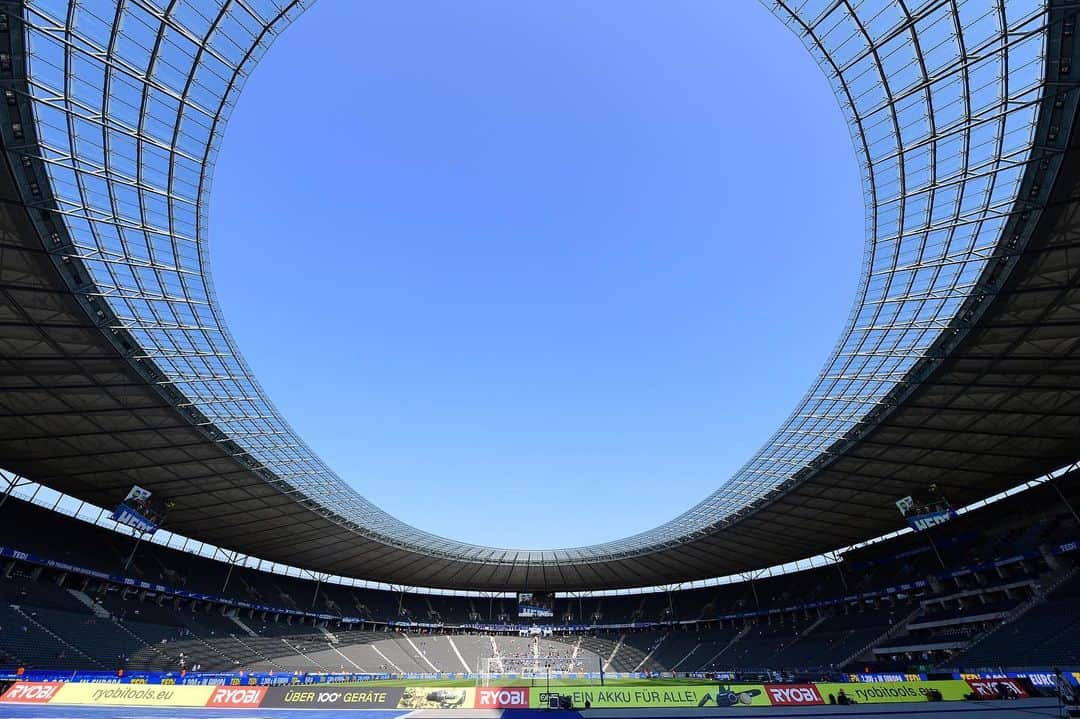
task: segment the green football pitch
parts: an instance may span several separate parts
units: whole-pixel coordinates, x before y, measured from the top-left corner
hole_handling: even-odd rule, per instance
[[[401,680],[374,680],[366,682],[344,682],[343,685],[352,686],[381,686],[456,687],[471,687],[476,685],[476,679],[403,679]],[[621,679],[605,677],[604,686],[617,687],[679,685],[683,686],[696,684],[707,685],[717,683],[711,680],[658,678],[650,679]],[[544,687],[549,683],[544,679],[497,679],[493,678],[490,685],[500,687],[525,686]],[[600,686],[599,680],[557,678],[553,677],[550,682],[550,686]]]

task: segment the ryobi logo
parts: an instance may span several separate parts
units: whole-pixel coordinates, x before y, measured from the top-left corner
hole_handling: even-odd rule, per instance
[[[47,703],[53,698],[63,683],[59,682],[47,682],[39,683],[17,682],[4,694],[0,698],[0,702],[33,703]]]
[[[260,707],[267,687],[253,687],[235,688],[231,686],[218,686],[205,706],[212,707]]]
[[[772,704],[778,706],[805,705],[818,705],[824,703],[820,694],[815,686],[807,684],[805,685],[772,685],[766,686],[766,691]]]
[[[529,704],[529,688],[479,688],[476,694],[476,708],[527,708]]]

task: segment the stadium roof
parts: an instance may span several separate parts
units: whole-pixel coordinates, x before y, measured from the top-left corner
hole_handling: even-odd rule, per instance
[[[292,430],[259,386],[223,323],[208,271],[206,199],[224,123],[245,79],[271,42],[302,10],[301,3],[270,0],[72,2],[38,0],[0,19],[0,81],[5,91],[0,220],[0,457],[5,468],[88,501],[109,507],[137,483],[175,501],[168,528],[252,555],[327,572],[413,586],[564,590],[665,584],[753,569],[820,553],[890,531],[901,523],[892,502],[935,481],[955,504],[966,504],[1080,458],[1080,311],[1073,231],[1078,165],[1069,152],[1077,101],[1074,61],[1075,10],[1067,3],[1015,0],[905,2],[830,0],[770,4],[772,11],[798,35],[833,84],[861,160],[868,216],[864,276],[846,328],[816,382],[772,438],[732,478],[717,478],[718,490],[681,515],[642,534],[594,546],[538,551],[503,549],[461,543],[415,529],[372,505],[330,470]]]

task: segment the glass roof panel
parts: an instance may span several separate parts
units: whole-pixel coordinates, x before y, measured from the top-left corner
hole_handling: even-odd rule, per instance
[[[875,409],[949,325],[998,243],[1032,145],[1043,72],[1048,11],[1042,0],[994,0],[912,5],[894,0],[767,2],[768,8],[800,38],[834,87],[863,167],[867,230],[864,277],[846,328],[820,375],[775,435],[709,497],[665,524],[631,537],[588,547],[529,552],[482,547],[441,538],[408,526],[374,506],[333,473],[288,426],[251,374],[217,311],[208,267],[206,198],[224,122],[246,77],[268,45],[304,8],[299,0],[183,0],[169,5],[149,2],[32,0],[25,11],[29,74],[36,126],[57,204],[66,211],[66,229],[117,324],[216,430],[248,452],[270,476],[286,479],[298,495],[381,541],[452,559],[524,564],[590,561],[639,553],[718,527],[811,464]]]

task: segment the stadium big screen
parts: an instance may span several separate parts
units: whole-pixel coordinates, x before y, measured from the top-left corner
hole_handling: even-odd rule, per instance
[[[518,611],[517,613],[519,617],[553,617],[554,597],[553,593],[518,593]]]

